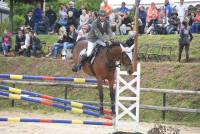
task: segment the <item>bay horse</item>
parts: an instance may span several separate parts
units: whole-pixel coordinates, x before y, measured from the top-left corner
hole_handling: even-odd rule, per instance
[[[125,68],[129,75],[133,73],[132,63],[133,63],[132,59],[133,49],[134,45],[127,47],[124,46],[118,42],[112,42],[110,46],[103,48],[96,56],[95,60],[93,61],[92,68],[91,70],[90,63],[86,62],[84,63],[82,67],[84,72],[89,75],[91,76],[95,76],[97,81],[97,86],[99,94],[100,104],[100,114],[103,114],[103,88],[103,80],[107,79],[108,81],[110,93],[112,114],[115,114],[115,96],[114,85],[115,79],[116,61],[120,61],[120,65],[121,63]],[[82,41],[78,41],[73,50],[73,59],[76,66],[80,61],[80,57],[79,55],[82,50],[87,48],[87,40],[80,40]]]

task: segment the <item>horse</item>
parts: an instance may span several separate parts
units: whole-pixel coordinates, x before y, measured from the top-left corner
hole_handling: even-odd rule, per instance
[[[115,114],[115,91],[113,86],[114,86],[115,79],[116,61],[120,61],[120,65],[121,63],[125,68],[128,74],[132,74],[133,72],[133,68],[132,66],[133,62],[132,58],[134,45],[130,46],[131,47],[122,45],[118,42],[112,42],[111,45],[100,50],[100,51],[96,56],[92,64],[92,67],[89,62],[85,62],[82,67],[84,72],[89,75],[91,76],[95,76],[97,81],[97,86],[99,94],[100,104],[100,114],[104,115],[103,114],[103,98],[104,100],[103,91],[103,80],[107,79],[108,81],[109,89],[110,91],[111,105],[112,114]],[[77,42],[73,50],[73,59],[76,66],[80,61],[80,57],[79,55],[82,50],[87,48],[87,40],[82,40]]]

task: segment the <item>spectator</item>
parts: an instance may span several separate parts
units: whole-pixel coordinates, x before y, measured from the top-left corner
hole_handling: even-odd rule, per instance
[[[169,0],[165,0],[166,4],[165,2],[165,16],[168,18],[170,18],[172,13],[172,7],[170,3],[169,4]]]
[[[59,51],[60,50],[62,49],[64,44],[62,43],[66,42],[67,36],[66,28],[65,27],[61,27],[59,30],[59,37],[57,38],[59,38],[56,44],[55,42],[51,49],[51,52],[47,55],[45,56],[48,57],[50,56],[54,59],[56,59]]]
[[[84,9],[82,9],[82,13],[80,17],[79,27],[78,25],[77,31],[79,31],[83,25],[85,25],[89,23],[89,15],[88,15],[86,10]]]
[[[122,25],[120,27],[120,33],[123,35],[125,35],[129,33],[127,32],[131,30],[131,20],[128,14],[129,13],[125,13],[122,17]]]
[[[157,8],[158,12],[158,19],[161,24],[165,24],[167,19],[165,16],[165,9],[163,5],[162,8],[161,6],[158,10]]]
[[[126,3],[124,2],[122,2],[121,7],[119,10],[119,12],[124,13],[128,13],[129,9],[126,7]]]
[[[69,29],[69,31],[67,35],[66,42],[64,42],[63,53],[63,59],[67,59],[66,58],[71,56],[71,50],[74,46],[75,43],[77,39],[78,34],[76,33],[76,29],[72,24]]]
[[[176,31],[178,33],[179,28],[178,30],[180,23],[180,19],[178,17],[178,13],[177,12],[173,12],[171,17],[170,18],[168,22],[169,22],[169,24],[166,28],[167,35],[168,34],[174,34]]]
[[[49,5],[48,8],[47,12],[46,10],[46,15],[49,20],[49,30],[52,31],[53,31],[55,23],[57,19],[57,15],[56,14],[54,10],[53,12],[52,5]]]
[[[190,28],[189,29],[188,25],[186,21],[184,21],[183,20],[182,25],[183,26],[180,31],[179,47],[179,54],[178,59],[179,63],[181,61],[181,57],[184,46],[185,48],[186,58],[186,62],[189,62],[189,52],[190,42],[191,42],[193,38]],[[189,37],[190,35],[190,39]]]
[[[200,33],[200,9],[198,9],[196,15],[193,19],[192,29],[192,33]]]
[[[19,54],[23,54],[25,56],[30,57],[31,53],[30,55],[30,50],[32,43],[32,39],[34,35],[34,32],[29,29],[26,29],[25,42],[25,44],[21,46],[21,48],[18,53]]]
[[[77,40],[78,41],[82,39],[86,39],[87,35],[89,31],[89,29],[88,25],[83,25],[81,29],[78,33]]]
[[[98,13],[89,11],[88,16],[89,14],[89,22],[87,23],[92,24],[92,22],[97,18],[97,14]]]
[[[25,43],[25,37],[23,33],[23,31],[19,30],[17,36],[16,34],[16,38],[15,43],[16,41],[15,46],[15,52],[19,52],[19,51],[22,45],[23,46]]]
[[[73,12],[72,11],[68,11],[67,14],[68,14],[67,25],[67,31],[69,31],[69,27],[72,25],[73,25],[77,28],[78,25],[77,20],[74,16],[73,18]]]
[[[30,47],[31,51],[30,49],[31,53],[31,56],[36,57],[37,55],[37,51],[40,51],[42,48],[40,41],[40,40],[37,36],[35,32],[33,36],[31,39],[31,49]]]
[[[87,24],[89,20],[89,15],[88,15],[86,10],[84,9],[82,9],[82,13],[80,17],[80,26]]]
[[[2,42],[1,40],[2,44],[3,54],[5,56],[7,56],[7,55],[10,50],[12,45],[12,41],[11,37],[8,32],[4,32],[4,35],[2,37]]]
[[[149,26],[147,30],[146,34],[150,34],[154,31],[159,28],[160,24],[159,26],[159,22],[156,14],[152,14],[152,18],[150,22],[149,21]]]
[[[25,26],[27,27],[31,27],[29,28],[34,29],[34,21],[33,12],[32,11],[28,11],[27,15],[25,17]]]
[[[67,25],[67,15],[66,11],[67,11],[65,6],[62,4],[61,4],[59,12],[59,18],[57,23],[56,24],[54,29],[56,32],[57,34],[59,31],[60,27],[66,27]]]
[[[184,0],[180,0],[180,5],[179,3],[176,7],[176,10],[178,14],[178,16],[180,20],[181,24],[182,23],[184,19],[187,15],[188,8],[187,10],[187,8],[184,4]]]
[[[111,29],[113,33],[113,35],[120,35],[120,27],[122,23],[122,19],[119,13],[113,13],[113,16],[111,22]]]
[[[79,16],[79,12],[75,7],[74,2],[70,1],[69,4],[69,8],[67,10],[67,14],[69,11],[73,12],[73,17],[72,15],[73,19],[75,19],[77,22],[77,18],[78,19],[80,15]]]
[[[85,6],[83,5],[82,4],[79,10],[79,15],[83,14],[82,13],[82,10],[86,10],[87,11]]]
[[[188,26],[191,28],[192,28],[193,20],[193,19],[195,16],[196,15],[192,12],[187,14],[189,15],[184,19],[188,22]]]
[[[111,15],[112,11],[112,7],[108,4],[108,0],[104,0],[100,7],[100,10],[102,10],[106,12],[107,17],[109,17]]]
[[[139,32],[140,34],[144,34],[144,32],[146,24],[146,20],[147,14],[144,7],[142,5],[139,9],[139,19],[141,20],[142,24],[143,25],[139,26]]]
[[[147,15],[147,19],[148,27],[152,26],[151,25],[150,23],[152,20],[154,16],[154,20],[155,18],[158,19],[158,12],[156,8],[156,6],[154,2],[152,2],[150,7],[148,8]]]
[[[34,32],[37,32],[38,24],[41,20],[42,18],[42,11],[40,7],[40,4],[38,4],[38,5],[34,11],[33,13],[34,17]]]
[[[49,21],[48,17],[46,17],[44,12],[42,12],[42,17],[40,21],[39,21],[35,32],[38,33],[38,31],[39,31],[45,34],[48,34],[49,22]]]

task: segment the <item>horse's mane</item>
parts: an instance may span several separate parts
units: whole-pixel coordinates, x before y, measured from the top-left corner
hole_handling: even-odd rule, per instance
[[[110,46],[112,47],[116,47],[120,46],[120,44],[124,46],[125,46],[125,43],[118,41],[112,41]]]

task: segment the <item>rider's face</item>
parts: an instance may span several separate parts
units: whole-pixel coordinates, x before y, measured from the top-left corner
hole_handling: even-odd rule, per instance
[[[99,17],[101,22],[103,22],[107,19],[106,18],[105,16],[101,16]]]

